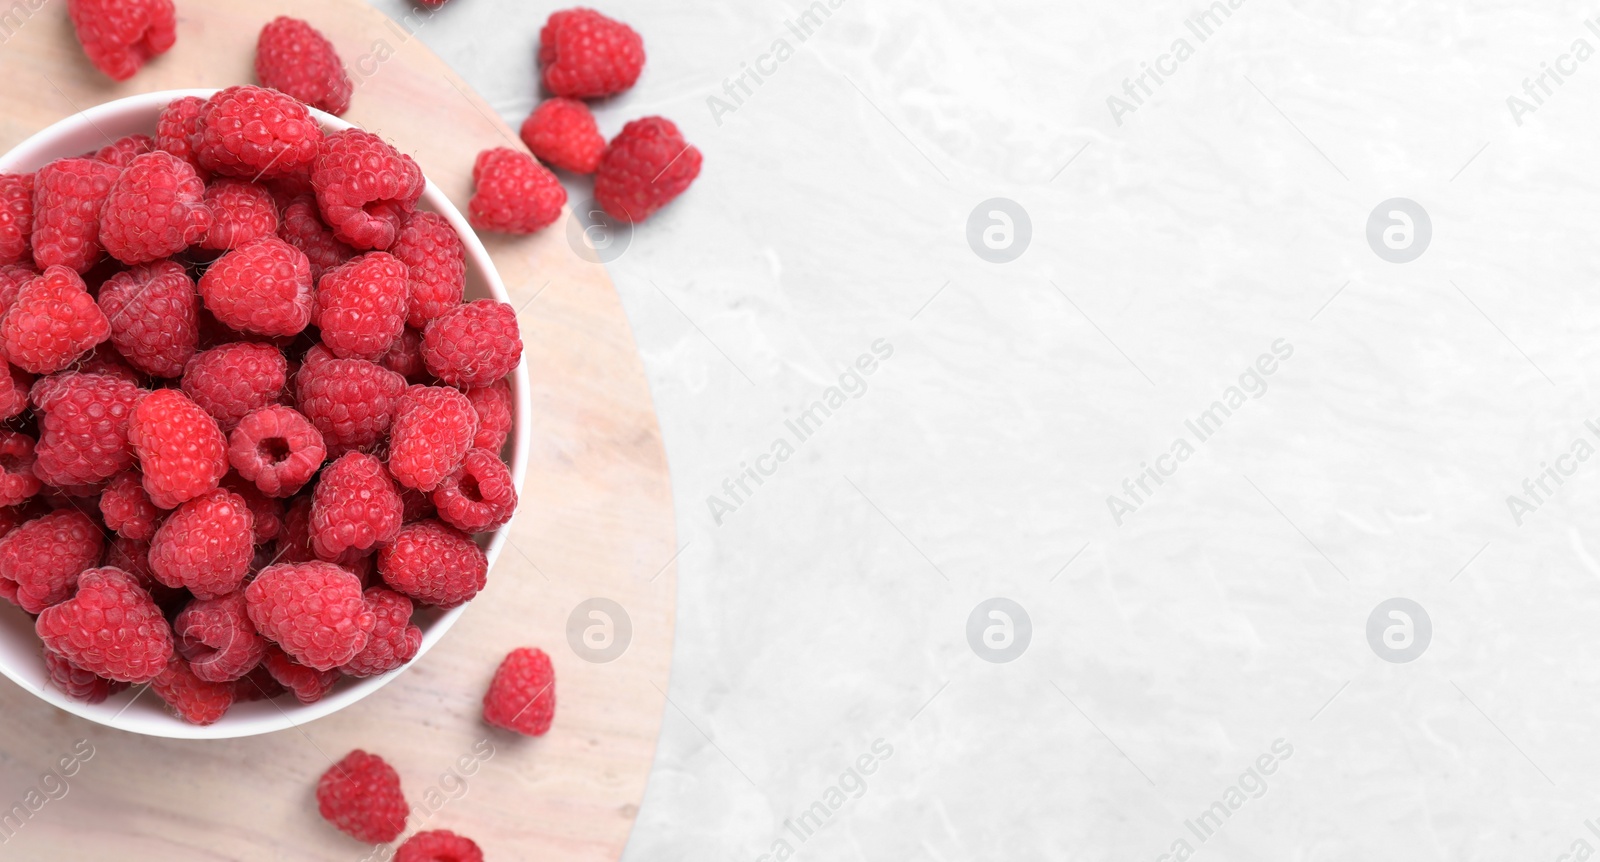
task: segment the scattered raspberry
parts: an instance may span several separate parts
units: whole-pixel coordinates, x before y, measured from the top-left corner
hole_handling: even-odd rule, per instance
[[[164,107],[158,118],[156,129],[155,144],[157,148],[184,159],[204,177],[208,175],[201,167],[195,152],[195,142],[200,126],[200,118],[206,100],[196,96],[187,96],[176,99]]]
[[[465,251],[462,241],[447,219],[436,213],[418,211],[407,217],[390,252],[406,267],[408,294],[406,321],[410,326],[420,329],[433,319],[461,302],[464,290]]]
[[[381,366],[362,360],[328,359],[314,364],[309,360],[302,366],[296,381],[298,407],[323,435],[329,454],[334,455],[375,444],[388,432],[395,407],[406,386],[404,379]]]
[[[455,308],[431,322],[424,332],[422,355],[428,370],[442,381],[456,386],[469,387],[489,385],[510,374],[521,359],[522,345],[515,312],[508,304],[484,298]]]
[[[128,683],[108,680],[76,666],[60,655],[46,648],[42,650],[42,656],[51,683],[72,699],[91,704],[103,702],[111,695],[126,688]]]
[[[437,520],[422,520],[404,526],[393,541],[379,551],[377,562],[378,572],[388,586],[422,604],[447,608],[457,606],[471,599],[486,585],[487,561],[482,550],[465,534]]]
[[[509,521],[517,504],[517,490],[509,469],[495,453],[482,449],[472,449],[464,458],[460,467],[434,491],[432,497],[442,520],[468,533],[474,533],[495,529]]]
[[[247,574],[253,554],[253,517],[243,498],[225,489],[217,488],[184,503],[160,525],[152,540],[148,558],[152,572],[166,586],[188,588],[198,599],[215,599],[237,590]]]
[[[688,144],[671,121],[658,117],[647,117],[628,123],[607,147],[596,174],[594,188],[596,202],[613,218],[630,223],[642,222],[688,189],[700,172],[702,156],[698,149]]]
[[[87,272],[104,252],[99,242],[101,210],[120,171],[117,167],[94,159],[77,158],[53,161],[36,172],[33,203],[34,220],[31,240],[34,264],[41,269],[54,265],[63,265],[79,273]]]
[[[314,299],[309,261],[299,249],[272,235],[249,242],[225,254],[208,269],[198,282],[199,292],[205,305],[221,323],[236,330],[268,336],[290,336],[301,332],[310,321]]]
[[[170,509],[216,488],[227,469],[226,442],[215,420],[191,400],[176,390],[162,389],[148,395],[134,409],[128,428],[129,443],[140,463],[144,486],[152,501],[161,508]]]
[[[174,622],[177,652],[187,661],[196,676],[207,682],[220,683],[239,679],[259,664],[266,650],[267,643],[255,630],[247,615],[245,598],[242,591],[211,599],[196,599],[179,613]]]
[[[262,663],[234,683],[234,697],[236,703],[272,699],[288,691],[271,673],[264,659]],[[276,650],[281,657],[281,650],[269,646],[269,650]],[[285,656],[284,661],[289,661]]]
[[[195,144],[196,156],[202,166],[217,173],[255,181],[265,177],[281,177],[296,172],[316,160],[323,141],[323,133],[305,106],[291,96],[266,88],[245,85],[226,88],[213,95],[202,109]]]
[[[556,97],[540,103],[521,126],[520,137],[536,157],[553,167],[581,174],[593,174],[597,168],[606,143],[589,108],[582,102],[573,99]]]
[[[363,599],[361,585],[355,575],[331,563],[317,561],[305,563],[277,564],[264,568],[245,590],[249,617],[261,634],[279,645],[292,659],[318,670],[330,670],[346,663],[364,647],[375,624],[375,618]]]
[[[479,418],[478,431],[472,446],[499,454],[513,425],[514,411],[509,379],[503,378],[490,385],[471,388],[466,394]]]
[[[318,283],[313,321],[320,331],[323,343],[336,357],[374,360],[382,356],[404,329],[407,298],[407,270],[405,265],[387,252],[370,252],[326,272]]]
[[[174,714],[192,724],[203,726],[215,723],[230,709],[234,701],[234,687],[231,682],[209,682],[201,678],[186,660],[174,654],[169,660],[166,669],[152,681],[151,688],[167,705]]]
[[[220,487],[242,497],[251,514],[254,545],[262,546],[276,539],[283,532],[285,508],[282,500],[264,495],[253,483],[231,471],[222,481]]]
[[[143,489],[139,475],[131,470],[119,474],[113,478],[99,499],[99,508],[104,524],[122,538],[147,543],[155,534],[157,524],[164,513],[153,504]]]
[[[184,371],[181,385],[183,392],[215,418],[223,432],[230,432],[247,413],[278,402],[287,382],[287,361],[281,351],[269,344],[235,342],[210,349],[194,356]]]
[[[33,198],[34,178],[33,174],[0,174],[0,264],[8,265],[32,262],[30,243],[33,226]]]
[[[174,261],[164,260],[115,274],[102,285],[98,295],[98,303],[109,324],[111,342],[126,360],[144,373],[163,378],[178,377],[195,352],[199,337],[198,319],[199,303],[195,284],[184,267]]]
[[[317,158],[312,171],[312,179],[323,218],[338,239],[358,249],[387,249],[395,242],[405,216],[413,211],[425,185],[421,170],[411,158],[398,152],[379,137],[359,129],[347,129],[328,135],[322,154]]]
[[[160,610],[131,574],[110,567],[88,569],[78,576],[76,595],[41,611],[34,628],[46,647],[75,665],[104,678],[137,684],[152,680],[164,671],[173,652],[172,634]],[[0,554],[4,554],[4,541],[0,539]]]
[[[422,334],[414,328],[406,327],[395,341],[377,361],[380,365],[409,380],[413,380],[426,374],[426,370],[421,354]]]
[[[290,407],[273,404],[246,415],[230,435],[228,455],[230,462],[241,477],[253,483],[263,493],[272,497],[288,497],[298,492],[322,465],[327,453],[322,435],[305,416]]]
[[[212,226],[212,214],[204,202],[205,186],[192,167],[179,158],[163,151],[137,156],[113,183],[102,212],[99,237],[102,247],[113,257],[126,264],[141,264],[161,259],[181,251],[200,240]]]
[[[269,644],[263,662],[263,666],[280,688],[289,690],[301,704],[313,703],[323,698],[342,676],[338,670],[317,670],[294,661],[278,646]]]
[[[529,736],[540,736],[547,732],[551,725],[556,705],[555,676],[550,659],[541,649],[519,648],[507,655],[497,670],[484,699],[484,718],[488,723]]]
[[[399,847],[394,857],[394,862],[484,862],[482,851],[473,841],[448,830],[431,830],[415,833]]]
[[[400,529],[403,506],[393,482],[381,462],[371,455],[352,452],[341,456],[324,471],[313,492],[311,519],[312,546],[320,559],[331,560],[351,549],[365,551],[392,540]]]
[[[35,441],[27,435],[10,431],[0,430],[0,506],[12,506],[17,505],[36,495],[41,489],[41,481],[34,475],[35,451]]]
[[[472,445],[478,429],[477,414],[470,400],[457,389],[446,387],[412,386],[401,399],[392,424],[388,463],[390,471],[401,485],[425,491],[432,491],[456,468]]]
[[[405,596],[391,590],[375,587],[364,591],[364,597],[376,620],[370,639],[361,651],[341,668],[344,673],[358,678],[381,675],[402,666],[418,653],[423,635],[419,627],[410,623],[413,609],[412,601]]]
[[[566,192],[555,175],[528,154],[508,148],[502,147],[483,151],[478,156],[473,167],[473,181],[476,189],[469,203],[469,220],[477,229],[517,234],[531,234],[557,220],[566,201]]]
[[[320,814],[338,829],[360,840],[371,843],[391,842],[403,833],[408,814],[408,808],[402,793],[398,773],[380,757],[358,749],[353,751],[323,774],[319,780],[316,791]]]
[[[91,64],[116,81],[124,81],[132,77],[146,62],[170,49],[176,41],[176,16],[172,0],[68,0],[68,11],[78,39]]]
[[[198,244],[203,248],[217,250],[231,250],[264,236],[276,236],[278,229],[278,208],[270,192],[261,185],[236,179],[222,178],[212,182],[205,187],[204,200],[212,215],[213,223]]]
[[[151,152],[156,149],[154,139],[147,135],[135,134],[122,137],[95,152],[92,157],[120,168],[126,168],[138,156]]]
[[[109,323],[76,272],[64,266],[51,266],[41,275],[23,287],[0,323],[0,346],[11,364],[35,374],[48,374],[65,369],[85,353],[110,337]]]
[[[103,548],[103,540],[98,526],[81,512],[69,507],[31,520],[0,539],[0,595],[16,604],[29,613],[35,614],[72,596],[79,573],[98,564]]]
[[[314,198],[307,197],[294,200],[285,207],[279,230],[279,237],[305,254],[310,262],[312,278],[318,281],[326,271],[342,264],[356,255],[355,250],[334,236],[333,232],[323,224]]]
[[[646,60],[642,39],[633,29],[592,9],[582,7],[554,12],[541,29],[537,60],[542,72],[545,88],[555,95],[574,98],[601,98],[627,90],[636,82]]]
[[[41,436],[36,451],[35,475],[44,482],[61,487],[99,484],[132,467],[134,458],[128,448],[128,428],[134,409],[146,393],[126,380],[111,375],[64,372],[39,380],[33,387],[32,397],[39,411]]]
[[[258,38],[254,73],[262,85],[284,92],[312,106],[335,115],[341,115],[348,109],[353,86],[333,45],[317,30],[305,21],[281,15],[263,27]]]

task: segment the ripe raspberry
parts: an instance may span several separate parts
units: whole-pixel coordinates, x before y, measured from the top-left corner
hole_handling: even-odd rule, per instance
[[[187,96],[174,100],[164,107],[158,118],[155,139],[156,147],[185,160],[205,179],[209,173],[202,168],[195,153],[195,142],[200,126],[200,117],[206,100],[196,96]]]
[[[401,334],[378,360],[379,364],[410,381],[427,374],[421,355],[422,334],[414,328],[406,327]]]
[[[258,38],[254,72],[262,85],[284,92],[312,106],[335,115],[342,115],[348,108],[353,88],[334,46],[317,30],[305,21],[281,15],[263,27]]]
[[[108,680],[76,666],[57,653],[45,648],[42,652],[43,661],[52,684],[72,699],[91,704],[103,702],[111,695],[126,688],[128,683]]]
[[[158,520],[165,514],[152,503],[144,491],[138,473],[126,470],[114,477],[99,499],[99,509],[106,526],[123,538],[143,542],[148,541],[154,536]]]
[[[318,782],[316,793],[321,815],[338,829],[362,841],[373,843],[388,843],[403,833],[408,814],[408,808],[402,793],[398,773],[380,757],[358,749],[353,751],[323,774]]]
[[[218,683],[239,679],[259,664],[268,644],[256,631],[247,617],[245,595],[240,590],[214,599],[192,601],[174,620],[177,652],[188,662],[195,675],[204,681]]]
[[[484,699],[484,719],[490,724],[530,736],[540,736],[547,732],[551,725],[556,705],[555,676],[550,659],[541,649],[519,648],[507,655],[497,670]]]
[[[314,364],[309,361],[301,368],[296,380],[297,400],[300,410],[322,434],[330,457],[375,444],[388,432],[395,407],[406,386],[404,378],[380,366],[363,360],[343,359],[328,359]]]
[[[416,212],[407,217],[390,252],[407,268],[408,299],[406,313],[406,323],[419,329],[435,317],[460,303],[464,292],[465,249],[461,240],[447,219],[434,212]]]
[[[416,655],[420,647],[422,636],[421,628],[410,623],[413,607],[411,599],[391,590],[375,587],[364,591],[364,597],[376,620],[370,639],[362,650],[341,668],[344,673],[359,678],[381,675],[402,666]]]
[[[338,239],[358,249],[388,249],[395,241],[405,216],[413,211],[425,185],[421,170],[409,156],[403,155],[377,136],[359,129],[347,129],[328,135],[322,154],[317,158],[312,170],[312,179],[323,218]]]
[[[350,549],[365,551],[392,540],[400,529],[403,507],[394,483],[380,461],[371,455],[352,452],[341,456],[324,471],[314,490],[311,517],[312,547],[320,559],[333,560]]]
[[[209,98],[202,110],[195,142],[196,156],[203,167],[223,175],[239,177],[253,181],[292,174],[316,160],[323,143],[323,133],[305,105],[288,95],[266,88],[246,85],[225,88]]]
[[[473,598],[485,586],[488,566],[484,553],[467,535],[439,521],[429,519],[406,524],[391,543],[380,549],[377,561],[378,573],[388,586],[422,604],[448,608],[457,606]]]
[[[236,179],[222,178],[212,182],[205,187],[204,200],[213,217],[212,225],[198,244],[203,248],[217,250],[234,249],[261,237],[276,236],[278,228],[278,208],[270,192],[264,186]]]
[[[188,500],[196,498],[217,487],[227,469],[226,442],[214,418],[177,390],[162,389],[148,395],[135,407],[128,428],[129,443],[141,466],[144,488],[156,506],[171,509]]]
[[[306,197],[294,200],[285,207],[279,230],[279,236],[307,256],[311,266],[311,273],[314,280],[319,280],[326,271],[342,264],[356,255],[355,250],[334,236],[333,232],[323,224],[314,198]]]
[[[509,521],[514,513],[518,498],[517,490],[509,469],[494,453],[484,449],[472,449],[464,458],[460,467],[433,492],[432,497],[442,520],[468,533],[474,533],[495,529]]]
[[[34,174],[0,174],[0,264],[9,265],[23,263],[32,263],[30,241],[33,228],[33,198]]]
[[[184,503],[160,525],[152,540],[148,558],[152,572],[160,582],[170,587],[185,587],[199,599],[215,599],[237,590],[247,574],[253,554],[253,517],[243,498],[225,489],[217,488]]]
[[[323,343],[338,357],[374,360],[382,356],[404,329],[407,298],[407,270],[404,264],[386,252],[370,252],[326,272],[318,283],[313,321],[320,331]]]
[[[263,546],[277,538],[282,532],[284,525],[284,505],[281,500],[266,496],[251,482],[231,471],[222,481],[220,487],[237,495],[243,499],[252,516],[253,541],[256,546]]]
[[[310,704],[322,699],[341,677],[339,670],[317,670],[294,661],[276,644],[268,644],[262,665],[280,687],[291,692],[301,704]]]
[[[85,353],[110,337],[110,327],[106,317],[86,290],[83,280],[72,270],[64,266],[52,266],[22,289],[0,322],[0,346],[11,364],[36,374],[48,374],[65,369]]]
[[[432,491],[456,468],[472,445],[478,429],[477,414],[470,400],[457,389],[446,387],[412,386],[401,399],[393,420],[388,465],[391,472],[401,485],[425,491]]]
[[[20,290],[40,274],[29,263],[22,264],[0,265],[0,317],[13,303]]]
[[[136,157],[113,183],[102,212],[99,237],[102,247],[116,259],[126,264],[148,263],[177,253],[200,240],[212,226],[212,214],[204,202],[205,186],[191,166],[163,150]]]
[[[687,143],[672,122],[659,117],[647,117],[628,123],[607,147],[596,174],[594,188],[596,202],[613,218],[630,223],[642,222],[688,189],[701,170],[702,156],[698,149]]]
[[[22,413],[29,405],[29,390],[32,383],[32,376],[21,370],[10,366],[0,359],[0,420],[10,419]]]
[[[288,497],[297,493],[322,465],[327,453],[322,435],[305,416],[290,407],[273,405],[248,413],[231,433],[228,454],[230,462],[241,477],[253,483],[262,493],[272,497]]]
[[[502,147],[483,151],[475,158],[473,180],[476,189],[469,203],[469,220],[476,229],[517,234],[531,234],[557,220],[566,201],[566,192],[555,175],[528,154],[508,148]]]
[[[194,353],[199,339],[198,316],[199,302],[195,284],[184,267],[174,261],[164,260],[112,275],[100,288],[97,301],[109,324],[111,342],[128,362],[144,373],[163,378],[178,377]]]
[[[249,342],[233,342],[196,354],[183,372],[182,391],[215,418],[223,432],[230,432],[247,413],[278,402],[287,381],[288,365],[283,353],[271,345]]]
[[[30,437],[16,432],[0,430],[0,506],[12,506],[17,505],[36,495],[41,489],[41,481],[34,475],[35,451],[35,441]]]
[[[122,137],[95,152],[91,157],[124,169],[138,156],[152,151],[156,148],[154,139],[147,135],[135,134]]]
[[[101,210],[121,169],[89,157],[53,161],[35,174],[33,205],[34,219],[31,239],[34,264],[40,269],[59,264],[81,273],[88,271],[101,256],[103,250],[99,242]]]
[[[249,617],[261,634],[279,645],[292,659],[318,670],[330,670],[346,663],[363,649],[377,620],[363,599],[360,581],[350,572],[331,563],[317,561],[308,563],[276,564],[263,569],[245,590]]]
[[[394,857],[394,862],[484,862],[482,851],[473,841],[448,830],[431,830],[415,833],[399,847]]]
[[[521,126],[520,137],[536,157],[553,167],[581,174],[595,173],[606,144],[588,107],[582,102],[572,99],[556,97],[540,103]]]
[[[210,267],[199,280],[199,292],[205,305],[221,323],[236,330],[268,336],[288,336],[300,333],[310,321],[314,299],[309,261],[299,249],[273,236],[266,235],[225,254]]]
[[[286,689],[271,673],[264,661],[234,683],[234,697],[236,703],[273,699],[284,693]],[[268,649],[275,650],[275,646]],[[280,649],[277,654],[282,655]]]
[[[645,61],[642,38],[633,29],[592,9],[579,7],[553,13],[541,30],[537,59],[542,71],[545,88],[555,95],[574,98],[601,98],[627,90],[637,81]]]
[[[91,568],[76,577],[76,595],[41,611],[34,628],[46,647],[81,668],[102,677],[135,684],[150,681],[163,672],[174,649],[170,629],[159,608],[132,575],[116,568]]]
[[[231,682],[209,682],[201,678],[186,660],[174,654],[169,660],[166,669],[152,681],[151,688],[167,705],[172,713],[192,724],[203,726],[212,724],[222,718],[234,702],[234,687]]]
[[[111,375],[64,372],[40,380],[34,385],[32,397],[39,410],[41,435],[36,451],[35,475],[45,482],[60,487],[101,483],[130,468],[134,459],[128,448],[129,425],[134,409],[146,393],[133,384]]]
[[[69,0],[68,9],[78,40],[91,63],[103,73],[117,81],[124,81],[132,77],[146,62],[170,49],[176,41],[176,16],[172,0]]]
[[[515,312],[509,305],[488,298],[459,306],[435,319],[424,331],[422,353],[427,369],[442,381],[456,386],[469,387],[489,385],[511,374],[521,359],[522,345]]]
[[[473,448],[481,448],[497,454],[501,451],[513,424],[514,411],[509,379],[504,378],[487,386],[474,387],[466,393],[479,418],[478,431],[473,443]]]
[[[131,540],[119,536],[113,540],[106,554],[106,565],[123,571],[134,577],[140,587],[148,592],[158,605],[164,604],[164,599],[180,595],[185,602],[189,600],[189,596],[181,591],[168,588],[156,581],[148,566],[148,542]]]

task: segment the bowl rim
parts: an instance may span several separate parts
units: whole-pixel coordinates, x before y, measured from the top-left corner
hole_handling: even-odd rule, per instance
[[[281,697],[265,701],[278,710],[232,720],[233,712],[207,727],[190,724],[162,709],[128,711],[150,685],[135,686],[96,705],[73,700],[50,684],[39,659],[32,675],[0,657],[0,674],[59,709],[109,728],[149,736],[178,739],[223,739],[248,737],[290,729],[337,712],[368,697],[411,668],[443,638],[469,606],[471,601],[444,611],[425,631],[416,657],[387,674],[346,682],[322,699],[311,704],[279,703]],[[52,153],[58,139],[86,127],[98,130],[98,123],[142,112],[150,113],[152,134],[156,115],[171,101],[190,96],[208,98],[220,88],[195,88],[154,91],[111,100],[72,114],[31,135],[0,156],[0,172],[14,171],[19,163],[37,166],[54,159],[76,155]],[[481,275],[493,299],[510,305],[510,298],[489,253],[463,214],[427,176],[421,202],[448,220],[464,243],[469,274],[474,267]],[[524,487],[531,441],[530,385],[525,350],[512,374],[514,419],[511,435],[511,472],[519,492]],[[510,520],[492,533],[485,551],[488,568],[492,571],[511,530]],[[358,128],[356,124],[307,106],[324,130]]]

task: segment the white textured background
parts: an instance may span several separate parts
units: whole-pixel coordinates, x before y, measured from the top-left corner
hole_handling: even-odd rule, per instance
[[[669,116],[706,155],[702,177],[685,197],[638,230],[611,270],[648,368],[673,475],[680,528],[680,612],[671,699],[652,782],[625,859],[756,859],[880,737],[895,753],[796,855],[812,859],[1155,859],[1184,837],[1202,858],[1253,860],[1557,859],[1599,814],[1600,714],[1600,458],[1591,460],[1519,528],[1504,500],[1600,417],[1594,378],[1600,321],[1594,213],[1600,208],[1600,56],[1589,60],[1519,128],[1505,100],[1583,36],[1600,3],[1249,0],[1120,128],[1104,100],[1179,37],[1202,3],[948,3],[848,0],[802,45],[784,28],[798,0],[664,3],[610,0],[603,7],[644,34],[650,61],[637,88],[597,110],[606,135],[645,113]],[[536,29],[555,4],[522,0],[452,0],[420,33],[515,126],[533,106]],[[1104,501],[1280,337],[1295,353],[1149,503],[1117,527]],[[895,354],[748,502],[716,526],[705,501],[878,338]],[[968,612],[995,594],[1021,602],[1035,626],[1028,652],[1008,665],[978,661],[964,635]],[[1433,643],[1413,664],[1381,662],[1365,640],[1367,614],[1392,595],[1419,600],[1434,621]],[[1379,200],[1414,198],[1432,215],[1433,243],[1416,263],[1387,264],[1366,245],[1365,220]],[[1032,216],[1033,242],[1015,263],[986,264],[966,245],[966,218],[980,200],[1013,198]],[[1281,737],[1295,752],[1207,843],[1183,829]],[[706,100],[782,36],[797,50],[736,112],[715,123]]]

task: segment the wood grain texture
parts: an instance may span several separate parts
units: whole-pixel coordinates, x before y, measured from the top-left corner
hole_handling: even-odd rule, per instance
[[[614,860],[621,854],[644,790],[665,703],[674,614],[675,532],[668,472],[646,381],[622,307],[602,267],[579,258],[559,224],[531,238],[484,237],[520,315],[531,378],[533,418],[531,461],[513,536],[483,591],[443,642],[394,683],[341,713],[290,731],[242,740],[185,742],[123,734],[58,712],[11,683],[0,685],[0,809],[9,809],[37,788],[46,803],[20,826],[0,828],[0,856],[9,859],[359,860],[389,858],[323,824],[315,810],[313,783],[331,762],[356,747],[380,753],[396,766],[414,809],[410,829],[450,828],[477,840],[491,860]],[[110,82],[83,61],[61,2],[47,2],[0,44],[0,148],[82,108],[135,92],[250,82],[255,34],[275,13],[309,19],[333,41],[359,81],[347,119],[391,139],[464,211],[473,156],[484,147],[517,145],[515,136],[449,69],[407,32],[426,24],[395,22],[359,2],[216,0],[181,4],[178,46],[123,85]],[[518,645],[538,645],[553,655],[560,701],[553,731],[538,740],[515,738],[481,723],[480,698],[500,656]],[[607,665],[585,662],[567,645],[566,620],[576,604],[597,595],[619,601],[632,620],[632,645]],[[85,744],[94,751],[70,776],[59,776],[59,760]]]

